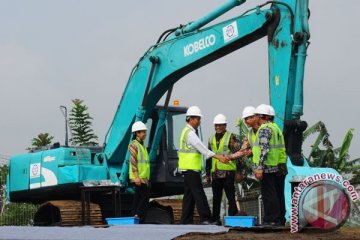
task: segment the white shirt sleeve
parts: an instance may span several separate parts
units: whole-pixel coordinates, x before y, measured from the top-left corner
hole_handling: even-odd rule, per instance
[[[200,138],[196,135],[194,131],[190,131],[188,135],[187,143],[189,147],[192,147],[196,149],[202,154],[204,155],[206,159],[207,159],[214,156],[215,154],[215,153],[211,151],[201,142]]]

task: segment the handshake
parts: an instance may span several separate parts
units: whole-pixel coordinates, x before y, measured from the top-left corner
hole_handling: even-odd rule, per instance
[[[232,160],[227,156],[219,154],[215,154],[214,157],[215,158],[216,158],[221,162],[225,164],[226,164],[230,161]]]

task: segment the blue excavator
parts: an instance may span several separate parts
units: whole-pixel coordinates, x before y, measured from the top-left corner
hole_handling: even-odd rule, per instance
[[[284,132],[288,161],[288,172],[285,188],[287,219],[290,223],[294,214],[293,192],[304,190],[297,202],[298,225],[304,222],[316,228],[333,229],[341,226],[347,218],[350,201],[343,186],[339,184],[326,185],[331,179],[314,180],[317,184],[312,188],[297,188],[296,184],[302,184],[304,179],[317,174],[329,174],[340,175],[334,169],[324,168],[310,168],[302,154],[302,134],[308,125],[299,118],[303,115],[303,84],[305,63],[310,35],[308,21],[310,14],[307,0],[288,0],[268,1],[244,12],[236,17],[212,25],[208,24],[230,10],[243,4],[246,0],[229,0],[221,6],[204,16],[190,23],[165,31],[154,45],[149,48],[133,68],[113,120],[105,138],[104,145],[100,148],[59,146],[46,150],[12,156],[10,160],[10,169],[7,181],[8,198],[13,202],[25,202],[42,203],[53,200],[79,200],[81,186],[92,184],[107,184],[119,186],[124,196],[131,196],[132,192],[128,184],[129,153],[127,148],[131,138],[131,125],[136,121],[142,121],[147,124],[149,131],[149,140],[148,145],[151,165],[151,197],[157,197],[183,194],[183,179],[177,170],[178,138],[184,123],[186,108],[168,106],[174,84],[185,75],[262,38],[267,36],[268,46],[269,80],[270,103],[276,110],[275,121]],[[301,209],[299,204],[312,201],[313,205]],[[165,106],[156,106],[163,95],[165,99]],[[330,197],[326,196],[328,187],[333,193]],[[338,206],[341,201],[339,210],[333,210],[332,206]],[[321,201],[327,204],[318,207]]]

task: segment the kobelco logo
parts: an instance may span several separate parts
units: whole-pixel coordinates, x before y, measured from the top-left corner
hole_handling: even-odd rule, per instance
[[[192,55],[192,54],[197,52],[214,45],[216,41],[216,38],[214,34],[210,34],[212,35],[206,36],[206,37],[194,42],[189,44],[184,47],[184,57],[186,57]]]

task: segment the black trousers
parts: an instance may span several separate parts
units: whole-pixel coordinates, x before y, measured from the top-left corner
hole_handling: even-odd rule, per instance
[[[201,174],[202,173],[190,170],[188,170],[183,172],[184,176],[184,195],[182,205],[182,209],[181,224],[189,224],[193,223],[193,215],[195,204],[200,217],[200,222],[207,221],[211,221],[212,219],[211,212],[207,200],[205,193],[203,189],[201,178]]]
[[[284,190],[284,186],[285,176],[280,176],[276,173],[264,173],[263,178],[261,182],[261,190],[262,198],[264,206],[264,215],[263,222],[272,222],[284,224],[285,222],[285,209]]]
[[[285,175],[280,175],[282,176],[276,176],[276,185],[277,193],[279,201],[280,210],[280,214],[279,219],[280,217],[280,223],[284,225],[286,221],[285,214],[286,214],[285,201],[284,188],[285,190]]]
[[[133,216],[136,215],[140,218],[140,222],[143,222],[145,218],[149,200],[149,186],[146,184],[143,183],[139,186],[138,186],[134,184],[135,188],[135,192],[132,207],[132,214]]]
[[[226,178],[214,178],[212,181],[213,203],[213,221],[216,221],[220,219],[220,212],[222,196],[223,190],[224,190],[229,203],[228,214],[229,216],[233,216],[237,214],[237,208],[235,198],[235,189],[234,185],[235,175],[235,171],[230,171],[226,174]]]

